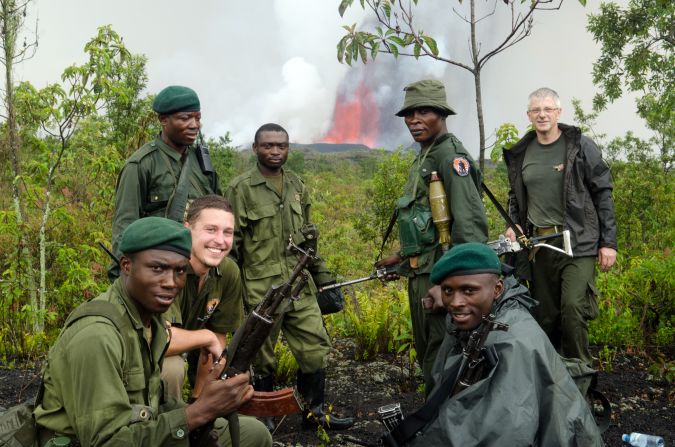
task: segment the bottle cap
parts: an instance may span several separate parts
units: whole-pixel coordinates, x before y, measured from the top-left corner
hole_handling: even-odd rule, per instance
[[[629,442],[630,438],[631,437],[627,434],[623,434],[622,437],[622,441],[625,442]]]

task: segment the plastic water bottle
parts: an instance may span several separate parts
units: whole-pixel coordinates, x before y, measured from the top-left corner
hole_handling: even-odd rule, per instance
[[[639,433],[635,433],[627,434],[623,434],[622,439],[624,442],[629,444],[634,447],[664,447],[664,440],[662,437]]]

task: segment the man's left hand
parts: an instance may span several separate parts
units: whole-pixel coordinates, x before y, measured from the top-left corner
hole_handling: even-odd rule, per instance
[[[606,272],[615,264],[616,260],[617,252],[615,249],[608,247],[601,247],[598,252],[598,262],[602,271]]]

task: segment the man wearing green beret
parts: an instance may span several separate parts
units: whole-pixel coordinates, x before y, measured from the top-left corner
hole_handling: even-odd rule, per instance
[[[164,317],[171,325],[172,335],[162,369],[162,377],[167,383],[167,390],[172,397],[182,400],[182,392],[185,376],[183,353],[188,353],[187,358],[193,399],[199,395],[205,377],[214,359],[218,359],[224,348],[226,334],[234,332],[243,320],[243,288],[239,268],[235,261],[228,256],[233,245],[234,231],[234,215],[227,199],[217,195],[208,195],[195,199],[189,206],[184,225],[192,232],[192,250],[188,268],[186,284]]]
[[[132,222],[142,217],[151,216],[159,216],[182,222],[187,205],[193,199],[208,194],[222,194],[217,175],[213,169],[207,151],[199,149],[193,146],[199,134],[201,121],[200,102],[196,93],[191,88],[180,86],[169,86],[161,91],[156,97],[153,103],[153,110],[157,113],[161,128],[160,134],[152,141],[144,145],[127,159],[118,177],[112,228],[113,252],[119,257],[119,243],[124,229]],[[109,272],[111,280],[118,275],[118,270],[114,265]]]
[[[413,138],[421,147],[412,167],[401,198],[396,203],[401,251],[378,262],[377,267],[389,266],[397,264],[400,275],[408,277],[408,291],[415,346],[418,360],[424,375],[425,391],[427,395],[433,387],[432,366],[444,335],[444,314],[434,312],[425,297],[432,286],[429,275],[435,262],[442,254],[444,249],[439,242],[439,234],[433,223],[429,195],[429,184],[435,171],[442,182],[449,210],[451,245],[469,242],[487,242],[488,231],[486,215],[480,195],[481,174],[478,167],[460,141],[447,130],[446,118],[456,113],[447,103],[444,85],[437,80],[421,80],[405,86],[405,98],[403,107],[395,114],[403,118]]]
[[[588,406],[571,377],[564,363],[529,312],[536,303],[530,296],[528,290],[511,276],[504,280],[500,278],[500,261],[492,249],[481,243],[466,243],[454,247],[437,261],[431,272],[431,281],[439,285],[442,304],[447,311],[447,334],[441,346],[433,369],[436,385],[426,403],[437,407],[415,438],[400,444],[425,447],[434,445],[473,446],[601,446],[602,442],[595,422]],[[483,348],[490,352],[477,367],[477,376],[465,387],[454,388],[458,371],[471,333],[483,325],[483,318],[491,314],[497,322],[508,326],[489,332]]]
[[[65,436],[74,441],[71,445],[93,446],[120,445],[156,447],[164,445],[189,446],[189,432],[215,419],[221,446],[231,445],[226,420],[216,418],[231,413],[253,396],[248,373],[225,380],[219,380],[220,368],[215,368],[210,374],[204,388],[204,394],[191,405],[166,397],[160,377],[160,369],[169,340],[169,331],[161,314],[167,310],[185,283],[191,249],[191,233],[181,224],[161,217],[146,217],[131,223],[124,232],[119,244],[121,276],[101,295],[75,309],[67,319],[65,326],[49,353],[43,376],[43,393],[38,395],[34,415],[40,430],[40,446],[44,446],[55,437]],[[271,438],[264,425],[253,418],[241,417],[241,446],[272,446]]]

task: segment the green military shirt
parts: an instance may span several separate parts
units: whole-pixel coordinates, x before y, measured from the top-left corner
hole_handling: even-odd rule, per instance
[[[119,255],[117,248],[124,230],[132,222],[142,217],[153,216],[166,217],[165,214],[179,180],[181,171],[184,161],[179,153],[162,141],[161,137],[157,136],[152,142],[146,144],[138,150],[127,160],[120,173],[117,183],[112,233],[113,241],[113,251]],[[190,159],[189,168],[191,172],[188,196],[188,201],[209,194],[222,194],[216,173],[206,175],[202,172],[194,149],[190,146],[187,150],[187,155]]]
[[[305,241],[300,231],[304,224],[309,224],[310,206],[309,194],[303,181],[290,170],[282,169],[283,183],[281,195],[274,187],[272,181],[265,178],[256,167],[232,180],[225,194],[232,206],[235,216],[235,254],[241,267],[244,283],[246,304],[251,307],[259,303],[271,285],[285,282],[299,259],[296,255],[287,250],[289,235],[297,245]],[[311,277],[301,295],[301,299],[291,304],[297,309],[304,307],[310,300],[315,300],[316,287]]]
[[[399,204],[406,202],[410,206],[413,202],[427,208],[430,212],[429,197],[429,183],[432,172],[436,171],[442,180],[451,214],[451,236],[453,245],[468,242],[487,242],[488,234],[488,226],[485,211],[480,195],[481,174],[474,161],[458,139],[451,133],[440,136],[428,150],[417,155],[404,188],[404,196],[409,199],[399,200]],[[417,258],[417,268],[412,269],[407,258],[400,267],[403,276],[430,273],[434,263],[442,254],[437,240],[429,244]],[[429,212],[428,218],[432,219]]]
[[[100,316],[85,316],[75,321],[61,333],[49,353],[44,373],[44,397],[34,412],[37,424],[55,433],[77,438],[82,446],[116,445],[153,446],[165,445],[188,446],[188,431],[183,402],[164,402],[160,378],[160,365],[168,343],[168,332],[158,315],[151,319],[151,342],[145,338],[143,325],[134,303],[127,294],[119,278],[106,292],[94,299],[112,303],[129,321],[128,327],[121,333],[108,318]]]
[[[174,302],[169,310],[164,314],[164,318],[172,324],[190,330],[208,328],[214,332],[223,334],[235,331],[241,323],[243,318],[243,290],[239,268],[233,259],[226,257],[218,267],[209,269],[203,288],[199,290],[199,278],[191,267],[188,268],[186,285]]]

